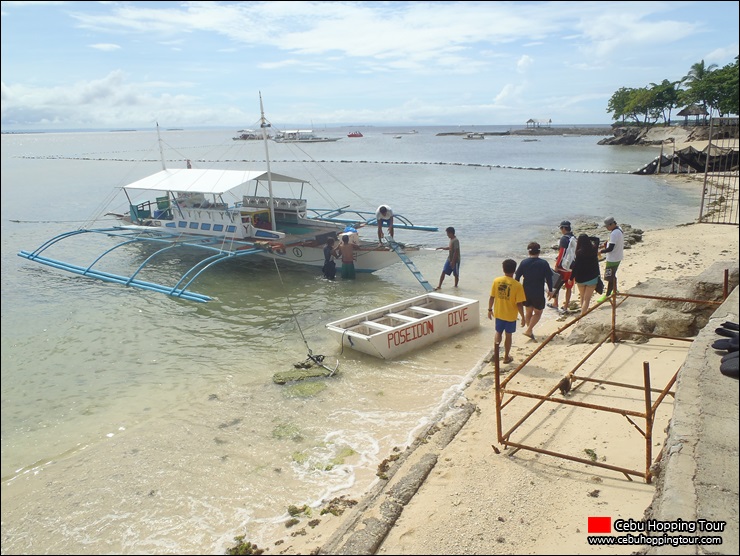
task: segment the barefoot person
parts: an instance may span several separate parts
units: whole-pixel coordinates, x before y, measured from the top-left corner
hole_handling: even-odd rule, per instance
[[[604,277],[607,282],[607,287],[606,292],[597,301],[599,304],[607,300],[617,289],[616,272],[623,258],[624,242],[624,237],[623,232],[613,217],[609,217],[604,220],[604,225],[610,233],[609,239],[599,253],[605,254],[606,258],[606,265]]]
[[[393,216],[393,212],[390,206],[386,205],[381,205],[376,212],[376,217],[378,229],[378,235],[379,243],[382,243],[382,239],[384,235],[382,228],[384,223],[387,224],[389,234],[392,240],[394,239]]]
[[[459,277],[460,255],[460,246],[458,238],[455,235],[455,227],[447,227],[446,232],[449,239],[449,245],[446,247],[438,247],[437,250],[447,250],[449,253],[440,276],[439,283],[435,290],[440,290],[445,277],[454,274],[454,287],[458,287]]]
[[[525,323],[526,327],[522,334],[536,341],[533,331],[534,327],[539,321],[546,304],[545,297],[545,285],[549,294],[553,292],[552,273],[549,263],[539,257],[541,248],[540,244],[536,242],[530,242],[527,247],[529,257],[520,262],[515,275],[516,281],[524,277],[523,285],[526,297],[524,304],[525,310]]]
[[[549,306],[564,314],[568,310],[571,298],[574,283],[570,269],[570,265],[575,255],[575,249],[576,239],[571,229],[571,225],[570,221],[565,220],[560,223],[559,230],[560,228],[561,236],[559,243],[559,249],[555,265],[555,271],[559,274],[562,279],[557,281],[565,288],[565,300],[562,308],[559,308],[558,301],[560,286],[556,286],[554,290],[549,296],[552,301]]]
[[[505,259],[502,264],[504,275],[496,278],[493,282],[490,294],[487,315],[489,320],[495,319],[495,336],[494,341],[496,348],[500,346],[502,336],[505,332],[504,346],[505,350],[503,363],[507,364],[513,362],[510,352],[512,343],[512,334],[516,331],[517,313],[521,316],[523,326],[525,325],[524,302],[526,298],[522,284],[513,278],[518,264],[513,259]]]
[[[581,316],[585,315],[589,308],[590,302],[600,277],[598,254],[593,242],[586,233],[578,236],[576,250],[576,256],[571,267],[573,278],[578,288],[580,296],[581,312]]]
[[[342,261],[341,275],[342,279],[355,279],[356,276],[354,262],[355,255],[354,250],[358,248],[355,244],[350,242],[348,233],[341,236],[341,242],[337,250],[338,254]]]

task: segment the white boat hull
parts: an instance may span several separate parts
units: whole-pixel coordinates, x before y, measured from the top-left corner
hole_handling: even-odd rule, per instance
[[[387,247],[379,247],[375,242],[372,247],[364,246],[354,252],[354,264],[356,273],[371,273],[400,262],[399,256]],[[292,263],[322,268],[324,263],[323,245],[311,246],[303,244],[285,245],[285,252],[279,251],[266,251],[259,256]],[[405,246],[405,252],[407,256],[419,249]],[[335,260],[337,267],[341,268],[341,260]]]
[[[341,345],[380,358],[390,360],[412,351],[425,347],[480,326],[479,301],[437,293],[428,293],[419,296],[329,323],[325,326],[331,331],[335,332]]]

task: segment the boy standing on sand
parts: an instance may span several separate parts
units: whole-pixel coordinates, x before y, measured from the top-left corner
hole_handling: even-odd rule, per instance
[[[606,265],[604,277],[607,281],[607,289],[605,293],[597,299],[597,304],[606,301],[617,289],[616,272],[623,258],[624,242],[624,237],[623,232],[613,217],[609,217],[604,220],[604,225],[610,233],[609,240],[605,243],[603,248],[598,252],[606,255]]]
[[[526,323],[523,305],[526,298],[523,285],[513,277],[518,264],[513,259],[505,259],[502,264],[504,275],[496,278],[493,282],[489,299],[488,319],[492,320],[495,316],[495,337],[494,342],[497,348],[500,345],[503,333],[505,333],[505,351],[503,363],[507,364],[513,362],[510,352],[512,341],[512,335],[516,330],[517,312],[521,318],[523,327]]]
[[[438,247],[437,250],[448,250],[449,254],[440,276],[439,283],[435,290],[440,290],[445,277],[454,274],[454,286],[458,288],[460,259],[460,246],[459,241],[455,235],[455,227],[447,227],[446,230],[447,235],[450,241],[448,247]]]

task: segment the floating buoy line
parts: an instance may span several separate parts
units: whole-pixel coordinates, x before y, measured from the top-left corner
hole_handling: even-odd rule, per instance
[[[634,174],[634,171],[588,170],[571,169],[563,168],[559,169],[540,167],[531,167],[508,165],[452,162],[394,161],[346,160],[290,160],[286,159],[281,160],[273,159],[271,163],[301,163],[306,164],[310,163],[361,164],[394,165],[418,165],[451,166],[469,167],[494,169],[507,169],[537,171],[568,172],[573,173],[598,174]],[[162,162],[158,159],[99,158],[84,156],[67,156],[50,155],[46,156],[20,156],[16,158],[37,159],[48,159],[94,161],[130,162]],[[199,159],[190,159],[195,163],[205,166],[221,163],[263,163],[263,160],[251,159],[221,159],[217,160]],[[173,159],[166,162],[182,163],[182,159]]]

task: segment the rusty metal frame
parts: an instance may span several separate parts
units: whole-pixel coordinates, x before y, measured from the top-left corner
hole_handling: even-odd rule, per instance
[[[592,382],[642,391],[645,405],[644,411],[637,411],[616,407],[586,403],[553,396],[559,388],[559,382],[544,395],[506,388],[510,381],[546,347],[549,342],[590,313],[607,305],[607,302],[595,305],[583,315],[577,317],[550,335],[519,365],[502,381],[500,373],[499,346],[495,345],[493,355],[497,437],[498,443],[507,448],[515,448],[511,455],[522,449],[623,473],[628,480],[632,481],[631,475],[641,477],[649,484],[652,479],[651,466],[653,462],[652,453],[652,439],[653,425],[658,408],[667,395],[676,396],[671,389],[676,382],[680,366],[663,388],[653,388],[651,384],[650,367],[648,362],[643,362],[643,384],[636,385],[580,376],[574,373],[606,342],[617,343],[617,332],[654,338],[663,338],[691,343],[694,339],[659,335],[617,328],[616,321],[618,307],[629,297],[648,299],[719,306],[729,294],[729,270],[724,271],[723,297],[721,301],[715,301],[619,293],[615,291],[607,301],[611,307],[612,319],[610,330],[566,375],[572,383],[580,381],[571,389],[575,389],[588,382]],[[645,438],[645,470],[630,469],[540,448],[511,440],[512,435],[534,412],[547,402],[621,414]],[[503,431],[502,410],[517,397],[538,400],[513,426]],[[637,424],[636,419],[645,419],[643,429]],[[658,396],[653,400],[653,393]]]

